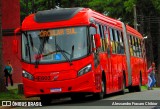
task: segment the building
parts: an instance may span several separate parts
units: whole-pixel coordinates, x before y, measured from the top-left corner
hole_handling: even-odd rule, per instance
[[[18,27],[20,26],[20,4],[19,0],[0,0],[0,23],[1,21],[0,25],[2,30],[2,61],[1,63],[3,68],[8,59],[9,60],[10,60],[14,70],[13,71],[13,81],[17,83],[18,83],[22,82],[21,77],[22,72],[21,67],[20,59],[17,58],[17,57],[13,52],[12,48],[13,48],[12,44],[14,37],[14,30]],[[21,45],[20,42],[20,37],[18,37],[19,41],[19,45]],[[19,58],[20,56],[20,46],[19,48]]]

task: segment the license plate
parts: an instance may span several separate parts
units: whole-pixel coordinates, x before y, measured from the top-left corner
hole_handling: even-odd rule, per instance
[[[61,92],[63,90],[60,88],[52,88],[51,87],[50,92]]]

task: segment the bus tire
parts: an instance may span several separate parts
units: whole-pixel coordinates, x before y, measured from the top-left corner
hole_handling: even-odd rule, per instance
[[[133,86],[129,86],[128,89],[130,93],[133,92],[134,92],[134,87]]]
[[[141,76],[140,75],[139,84],[138,86],[135,86],[135,91],[137,92],[141,92],[142,80]]]
[[[122,86],[122,91],[121,89],[120,94],[125,94],[126,82],[124,77],[123,76],[123,80],[122,83],[123,81]]]
[[[104,83],[106,83],[104,79],[102,79],[101,82],[101,92],[97,93],[94,95],[95,99],[99,99],[97,100],[103,99],[106,92],[106,84]]]
[[[41,99],[42,106],[50,105],[52,100],[52,98],[48,96],[47,96],[43,95],[45,96],[40,96],[40,101]]]

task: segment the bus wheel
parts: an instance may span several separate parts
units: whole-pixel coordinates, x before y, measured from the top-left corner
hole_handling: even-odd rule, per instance
[[[102,79],[101,84],[101,92],[99,93],[97,93],[94,95],[96,99],[100,99],[99,100],[104,98],[104,96],[106,92],[106,88],[105,85],[106,87],[105,81],[106,80]]]
[[[121,94],[125,94],[126,83],[124,78],[123,80],[122,83],[123,81],[122,86],[122,90],[120,92]]]
[[[130,93],[133,92],[134,92],[134,87],[133,86],[129,86],[128,89]]]
[[[40,96],[40,99],[43,106],[50,105],[52,100],[52,98],[48,96]]]
[[[140,75],[139,85],[137,86],[135,86],[135,91],[140,92],[141,92],[142,80],[141,76]]]

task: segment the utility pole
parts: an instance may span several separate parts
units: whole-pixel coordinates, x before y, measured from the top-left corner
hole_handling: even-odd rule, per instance
[[[138,30],[137,25],[137,14],[136,9],[136,5],[133,5],[134,9],[134,27],[137,31]]]
[[[35,13],[35,2],[36,1],[32,0],[32,13]]]

